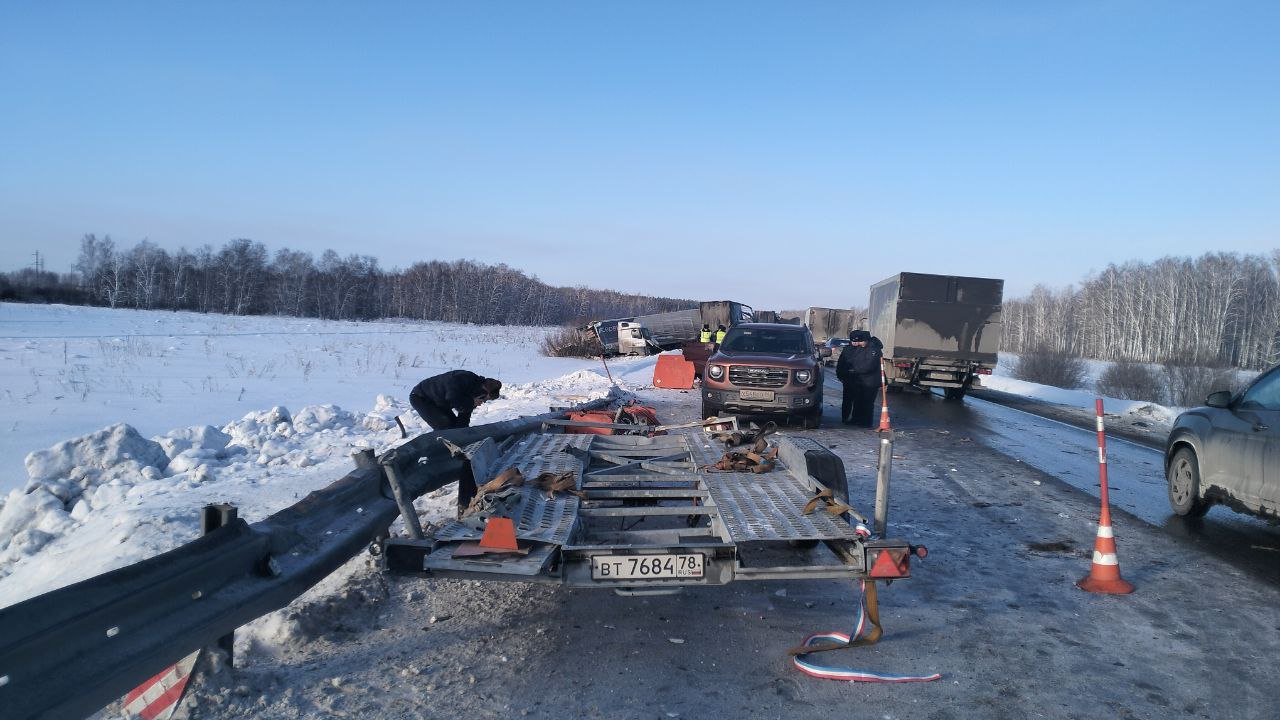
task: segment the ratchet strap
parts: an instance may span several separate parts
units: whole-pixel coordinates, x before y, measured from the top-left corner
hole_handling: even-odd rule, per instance
[[[803,509],[803,515],[808,515],[815,511],[820,504],[831,514],[838,516],[848,512],[852,511],[852,507],[834,499],[832,490],[824,488],[815,494],[806,504]],[[873,589],[870,593],[874,599],[874,584]]]
[[[881,682],[888,683],[927,682],[940,679],[941,675],[937,673],[929,675],[901,675],[885,674],[847,668],[825,666],[814,663],[811,656],[817,653],[876,644],[883,635],[878,612],[878,597],[874,581],[869,583],[864,579],[858,582],[859,595],[857,604],[858,612],[853,632],[848,635],[836,632],[819,633],[809,636],[801,645],[788,651],[794,665],[805,674],[818,678],[856,682]]]

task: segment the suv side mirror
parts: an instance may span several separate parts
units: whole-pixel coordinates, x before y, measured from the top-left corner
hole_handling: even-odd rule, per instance
[[[1210,394],[1206,399],[1206,405],[1210,407],[1219,408],[1227,408],[1231,405],[1232,395],[1231,391],[1218,391]]]

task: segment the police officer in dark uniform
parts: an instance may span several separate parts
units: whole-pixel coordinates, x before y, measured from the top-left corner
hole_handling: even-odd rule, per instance
[[[851,345],[843,348],[837,364],[836,375],[843,385],[842,422],[868,428],[873,426],[875,398],[881,383],[882,342],[864,330],[854,330],[849,335]]]
[[[410,393],[410,403],[427,424],[434,430],[469,427],[472,412],[485,401],[497,399],[500,394],[501,382],[495,379],[483,377],[466,370],[454,370],[422,380]]]

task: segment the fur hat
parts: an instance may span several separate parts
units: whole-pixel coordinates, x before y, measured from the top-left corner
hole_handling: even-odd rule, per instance
[[[482,381],[481,386],[485,392],[488,400],[495,400],[499,398],[502,385],[499,380],[491,378],[487,378]]]
[[[864,330],[854,330],[849,333],[849,340],[852,342],[869,342],[871,338],[871,332]]]

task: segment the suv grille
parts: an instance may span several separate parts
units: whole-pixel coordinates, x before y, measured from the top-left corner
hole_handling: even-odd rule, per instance
[[[730,366],[728,373],[730,383],[737,386],[757,388],[778,388],[786,385],[789,374],[788,369],[767,367],[747,366]]]

